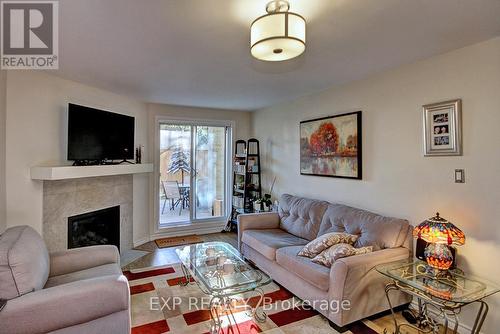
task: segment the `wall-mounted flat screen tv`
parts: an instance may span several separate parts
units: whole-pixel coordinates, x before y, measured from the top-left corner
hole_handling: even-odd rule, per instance
[[[68,107],[68,160],[79,161],[101,161],[134,159],[134,144],[135,118],[128,116],[74,104],[70,103]]]

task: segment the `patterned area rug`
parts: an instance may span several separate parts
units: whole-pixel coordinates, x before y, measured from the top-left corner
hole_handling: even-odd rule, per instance
[[[184,286],[179,285],[184,279],[180,265],[157,268],[150,268],[124,272],[130,283],[132,323],[132,334],[189,333],[196,334],[209,333],[211,323],[208,308],[209,297],[203,293],[195,282]],[[329,325],[328,320],[314,310],[301,308],[299,301],[294,295],[274,282],[263,287],[265,298],[265,306],[268,317],[264,323],[257,322],[241,308],[236,308],[230,323],[229,316],[222,316],[222,333],[246,334],[251,333],[285,334],[292,333],[339,333]],[[382,333],[378,327],[369,320],[363,320],[350,325],[346,334],[375,334]],[[254,291],[237,297],[244,299],[249,305],[256,305],[260,299]]]

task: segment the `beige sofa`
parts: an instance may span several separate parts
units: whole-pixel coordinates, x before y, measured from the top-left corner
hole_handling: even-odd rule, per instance
[[[314,304],[317,310],[338,326],[342,327],[350,323],[389,309],[384,290],[387,279],[373,269],[376,265],[410,258],[412,246],[411,227],[406,220],[386,217],[343,205],[296,197],[291,195],[282,195],[278,213],[243,214],[238,217],[238,243],[243,256],[269,275],[277,282],[300,298]],[[308,258],[296,256],[300,249],[310,241],[327,232],[344,232],[360,235],[354,247],[373,246],[374,252],[340,259],[329,268],[314,263]],[[402,293],[394,293],[391,298],[396,306],[410,302],[410,297]],[[336,307],[344,300],[350,300],[350,309],[345,311]],[[325,307],[326,302],[330,307]]]
[[[17,226],[6,230],[0,237],[0,299],[8,300],[5,306],[0,312],[0,333],[14,334],[19,333],[43,333],[130,334],[130,306],[128,281],[122,274],[119,264],[119,255],[116,246],[93,246],[49,254],[43,240],[37,232],[28,226]]]

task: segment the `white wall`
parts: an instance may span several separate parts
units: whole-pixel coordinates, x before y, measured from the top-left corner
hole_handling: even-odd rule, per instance
[[[72,102],[134,116],[136,120],[136,145],[144,145],[147,153],[148,146],[147,115],[146,104],[135,100],[54,76],[38,71],[10,71],[7,75],[7,109],[6,156],[7,227],[26,223],[42,233],[42,182],[30,180],[30,167],[38,165],[59,165],[70,164],[66,159],[67,103]],[[134,175],[133,188],[134,186],[133,231],[134,240],[148,237],[149,207],[149,175]]]
[[[42,196],[43,182],[30,179],[30,167],[38,165],[61,165],[70,164],[66,159],[67,104],[71,102],[130,115],[136,117],[136,144],[145,146],[144,157],[154,159],[149,146],[154,140],[154,127],[149,131],[149,123],[154,122],[154,118],[159,115],[176,118],[213,119],[235,121],[234,138],[248,138],[250,131],[250,113],[233,111],[197,108],[178,107],[158,104],[148,104],[99,89],[64,79],[39,71],[11,71],[7,73],[6,86],[6,113],[7,117],[6,138],[6,179],[5,186],[0,182],[8,195],[6,202],[6,227],[24,224],[32,226],[41,233],[43,216],[42,207]],[[150,186],[153,175],[134,175],[133,240],[135,244],[149,240],[153,218],[150,214],[152,207],[151,198],[155,198]],[[0,135],[2,129],[0,116]],[[0,151],[0,167],[2,156]]]
[[[334,87],[324,92],[255,112],[253,119],[253,129],[263,148],[265,173],[269,181],[276,174],[275,195],[287,192],[294,194],[348,204],[383,214],[406,218],[414,225],[433,215],[437,211],[463,229],[467,237],[466,245],[459,248],[461,266],[467,271],[500,283],[500,267],[497,262],[500,257],[500,124],[500,37],[396,69],[367,79],[340,87]],[[299,121],[356,110],[363,110],[363,181],[299,175]],[[463,104],[463,157],[422,157],[422,105],[461,97]],[[500,326],[500,294],[488,299],[491,309],[482,332],[495,333]],[[466,184],[455,184],[453,178],[454,168],[465,168]],[[460,318],[472,326],[472,315],[469,308]]]
[[[5,98],[6,88],[6,71],[0,70],[0,233],[2,233],[6,226],[6,215],[5,208],[6,204],[5,179],[5,130],[6,112],[5,108],[6,104]]]

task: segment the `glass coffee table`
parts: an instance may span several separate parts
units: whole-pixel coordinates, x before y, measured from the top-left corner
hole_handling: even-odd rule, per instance
[[[234,307],[235,295],[253,291],[257,292],[259,296],[257,304],[253,307],[247,304],[243,305],[249,315],[253,316],[256,321],[265,323],[267,316],[264,311],[259,310],[264,298],[264,294],[261,287],[273,282],[269,276],[254,268],[244,261],[239,252],[228,243],[220,242],[206,242],[185,246],[175,250],[181,261],[185,281],[179,284],[186,285],[193,279],[204,293],[211,296],[209,307],[211,318],[211,333],[218,333],[222,325],[221,314],[228,314],[236,324],[236,322],[232,311]]]
[[[377,266],[376,271],[390,278],[391,282],[386,285],[385,289],[386,295],[392,314],[397,334],[401,332],[401,327],[408,326],[425,333],[438,333],[439,325],[434,314],[443,319],[444,333],[448,333],[449,320],[454,319],[453,333],[457,333],[459,322],[458,315],[463,307],[469,304],[476,303],[480,304],[471,333],[475,334],[479,333],[489,309],[488,305],[483,299],[500,291],[499,287],[492,283],[480,278],[464,274],[461,270],[455,269],[437,273],[424,262],[419,260],[404,260]],[[400,290],[417,298],[418,304],[418,310],[414,317],[416,321],[416,326],[404,323],[398,324],[391,303],[389,292],[393,290]]]

